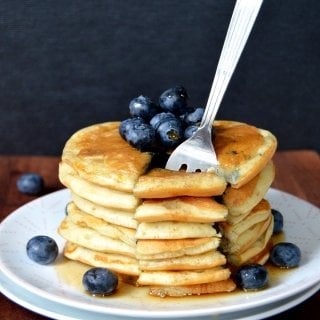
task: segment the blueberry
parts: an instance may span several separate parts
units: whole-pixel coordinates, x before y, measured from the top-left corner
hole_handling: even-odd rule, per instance
[[[240,287],[245,290],[256,290],[262,288],[267,285],[268,279],[268,273],[266,268],[262,265],[254,263],[251,264],[243,265],[236,271],[235,276],[235,280],[239,287]]]
[[[156,104],[148,97],[141,95],[140,96],[135,98],[130,101],[129,106],[130,115],[134,117],[140,117],[146,120],[150,120],[158,111],[158,108]]]
[[[282,242],[277,244],[271,249],[270,256],[272,263],[281,268],[289,268],[298,266],[300,262],[301,258],[301,252],[299,248],[299,247],[292,243],[288,242]]]
[[[52,263],[57,257],[58,255],[58,248],[57,244],[54,239],[50,237],[42,235],[39,235],[34,237],[29,240],[26,246],[26,251],[29,258],[35,262],[44,265]]]
[[[200,107],[196,108],[193,111],[186,114],[185,115],[183,119],[187,126],[188,125],[199,125],[202,119],[204,112],[205,109]]]
[[[155,130],[152,126],[148,124],[141,118],[131,118],[125,120],[121,122],[119,129],[120,135],[129,143],[136,148],[142,151],[150,151],[153,147],[156,138],[156,134]]]
[[[175,119],[176,118],[174,114],[170,112],[163,112],[159,113],[155,114],[150,121],[150,125],[156,130],[157,130],[161,122],[171,119]]]
[[[162,121],[158,127],[157,131],[156,131],[160,140],[161,144],[166,148],[173,148],[177,146],[177,145],[181,143],[183,136],[183,132],[181,122],[179,119],[175,118],[174,119],[170,119],[165,121]]]
[[[184,138],[187,139],[191,137],[198,129],[199,127],[195,125],[191,125],[187,127],[184,131]]]
[[[273,234],[275,234],[280,233],[283,229],[283,215],[277,210],[273,209],[271,210],[274,220]]]
[[[187,92],[185,88],[181,86],[176,86],[165,91],[160,95],[159,102],[161,108],[166,111],[171,112],[177,115],[180,115],[186,112],[187,108],[187,104],[188,96]]]
[[[20,192],[25,194],[32,195],[36,195],[42,192],[44,185],[44,181],[42,177],[39,174],[35,173],[27,173],[20,176],[17,181],[17,187]]]
[[[108,269],[96,267],[97,268],[92,268],[85,272],[82,279],[82,283],[86,291],[87,291],[91,294],[96,295],[109,295],[113,293],[116,289],[118,285],[118,279],[117,275]]]

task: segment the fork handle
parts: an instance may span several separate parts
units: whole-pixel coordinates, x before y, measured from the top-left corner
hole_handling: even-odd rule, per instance
[[[231,19],[217,68],[204,114],[201,122],[200,127],[207,127],[211,130],[214,119],[221,103],[223,97],[242,52],[244,48],[260,8],[263,0],[237,0]]]

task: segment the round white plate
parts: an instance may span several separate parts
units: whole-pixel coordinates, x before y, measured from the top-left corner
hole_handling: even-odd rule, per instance
[[[320,210],[311,204],[286,193],[271,188],[266,198],[271,202],[272,207],[279,210],[283,213],[285,222],[285,239],[298,245],[302,252],[302,260],[299,267],[289,271],[284,271],[282,276],[271,281],[270,285],[267,289],[256,292],[233,294],[215,295],[178,299],[166,299],[152,298],[135,294],[135,289],[128,295],[116,295],[101,299],[95,298],[85,294],[77,289],[68,285],[60,279],[54,266],[41,266],[28,259],[25,250],[26,242],[32,237],[39,234],[50,235],[56,240],[62,252],[64,241],[56,232],[58,226],[65,214],[65,207],[71,197],[66,189],[59,191],[33,201],[16,210],[0,224],[0,269],[6,277],[20,287],[53,302],[74,308],[111,315],[142,318],[179,317],[193,317],[209,315],[218,315],[250,309],[277,302],[279,300],[292,297],[317,284],[320,280],[320,250],[319,243],[320,237],[318,231],[320,227]]]

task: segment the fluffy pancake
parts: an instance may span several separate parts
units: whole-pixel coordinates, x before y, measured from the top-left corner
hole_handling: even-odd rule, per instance
[[[275,168],[271,160],[262,171],[255,177],[247,183],[241,187],[237,189],[233,188],[230,186],[228,187],[223,195],[223,200],[224,204],[228,207],[229,213],[228,218],[228,222],[235,223],[239,221],[239,216],[243,214],[251,211],[260,201],[264,197],[272,183],[274,179],[275,173]]]
[[[125,211],[114,208],[109,208],[98,205],[77,195],[72,192],[72,199],[76,206],[81,209],[81,210],[94,216],[102,219],[110,223],[121,226],[135,229],[137,226],[137,222],[134,218],[134,213]]]
[[[266,130],[260,129],[243,123],[228,121],[215,121],[214,124],[215,133],[213,142],[219,163],[224,173],[226,179],[234,188],[238,188],[244,185],[256,176],[267,164],[273,156],[277,146],[277,141],[273,134]]]
[[[246,250],[238,254],[231,254],[227,255],[227,258],[230,263],[236,266],[239,266],[247,262],[254,262],[258,261],[265,262],[267,257],[269,253],[269,247],[265,252],[265,248],[269,245],[268,244],[272,235],[273,227],[273,219],[271,216],[271,220],[269,225],[265,232],[253,243]]]
[[[224,255],[218,251],[209,251],[205,253],[197,255],[187,255],[179,257],[165,259],[147,260],[139,260],[139,265],[141,270],[193,270],[206,269],[224,265],[226,264],[226,259]]]
[[[67,216],[61,223],[58,229],[59,234],[65,239],[78,245],[92,250],[97,251],[108,253],[116,253],[125,255],[135,257],[135,248],[129,245],[122,241],[118,240],[102,235],[98,232],[92,229],[80,227],[75,225]]]
[[[166,221],[198,222],[203,223],[207,223],[221,221],[225,221],[228,212],[225,206],[216,202],[213,198],[197,197],[178,197],[174,198],[145,200],[137,209],[135,215],[135,219],[139,221],[149,222]]]
[[[192,295],[198,295],[214,293],[223,292],[230,292],[236,289],[236,284],[230,279],[225,280],[207,283],[193,285],[181,286],[152,286],[149,291],[149,294],[153,296],[164,297],[168,296],[175,297],[182,297]]]
[[[61,182],[76,194],[92,202],[102,206],[115,208],[125,210],[134,210],[139,205],[141,201],[133,195],[133,194],[103,187],[85,180],[78,175],[74,169],[64,162],[59,163],[59,178]]]
[[[226,187],[226,182],[223,177],[218,176],[212,172],[197,172],[173,171],[159,168],[155,168],[140,176],[133,190],[134,195],[140,198],[166,198],[182,196],[204,197],[208,197],[222,194]]]
[[[82,211],[72,202],[70,202],[67,208],[68,214],[68,218],[75,224],[81,227],[86,228],[90,228],[98,232],[103,235],[107,236],[114,239],[120,240],[135,248],[136,244],[135,233],[137,230],[111,224],[100,218],[93,216]]]
[[[140,275],[137,281],[139,285],[141,285],[180,286],[198,284],[225,280],[229,278],[231,274],[229,269],[221,267],[215,267],[215,268],[199,270],[177,271],[143,271]]]
[[[96,124],[82,129],[73,134],[66,143],[62,155],[62,161],[69,164],[77,173],[84,180],[113,189],[129,192],[131,192],[135,183],[138,178],[147,168],[151,160],[151,155],[147,153],[139,151],[128,144],[119,134],[119,122],[108,122],[106,123]]]
[[[249,215],[248,215],[242,220],[238,223],[234,224],[224,223],[221,225],[223,230],[223,235],[231,241],[237,241],[237,239],[241,234],[245,232],[253,226],[261,222],[266,221],[270,217],[271,213],[271,207],[268,201],[264,199],[262,199],[251,211]]]
[[[162,222],[151,222],[153,223],[143,222],[138,225],[136,235],[136,239],[175,239],[194,238],[209,237],[220,236],[216,231],[210,224],[198,223],[193,223],[170,221],[166,221]]]
[[[64,249],[64,254],[68,259],[79,261],[85,264],[95,267],[100,267],[107,268],[120,273],[128,275],[132,275],[136,276],[140,274],[140,270],[139,268],[138,261],[134,258],[118,254],[108,253],[104,253],[92,250],[75,244],[70,242],[67,242]]]
[[[159,259],[172,258],[181,256],[186,255],[196,255],[201,254],[208,251],[217,249],[220,243],[220,238],[214,237],[209,237],[205,238],[190,238],[186,239],[164,240],[138,240],[136,247],[136,254],[137,258],[142,259]]]

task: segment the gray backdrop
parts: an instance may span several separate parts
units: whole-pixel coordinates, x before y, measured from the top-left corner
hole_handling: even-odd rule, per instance
[[[199,106],[205,105],[235,0],[167,0],[33,1],[0,0],[0,109],[1,113],[0,140],[0,154],[34,154],[59,155],[66,140],[75,130],[93,123],[124,119],[128,114],[128,104],[131,98],[144,94],[156,99],[163,90],[180,83],[186,87],[191,98],[190,105]],[[252,34],[218,113],[218,118],[244,121],[270,130],[279,138],[279,149],[313,148],[319,150],[319,58],[320,54],[319,41],[320,26],[319,19],[320,0],[265,0]]]

